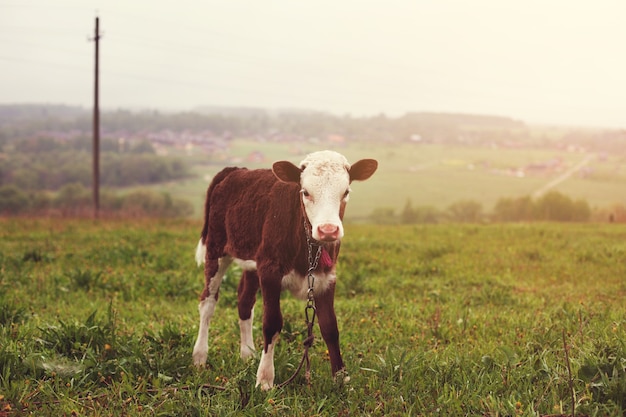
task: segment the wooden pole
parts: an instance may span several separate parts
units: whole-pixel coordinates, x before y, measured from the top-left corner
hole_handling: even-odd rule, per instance
[[[94,94],[93,121],[93,192],[94,214],[94,218],[98,218],[100,209],[99,192],[100,178],[99,159],[100,137],[100,122],[99,99],[99,41],[100,37],[99,28],[99,17],[96,17],[95,24],[95,34],[94,38],[95,46],[95,61]]]

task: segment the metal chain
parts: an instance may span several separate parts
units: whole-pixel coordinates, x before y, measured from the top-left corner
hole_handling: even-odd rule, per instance
[[[309,267],[308,272],[310,273],[316,269],[320,258],[322,246],[316,243],[313,243],[312,235],[306,217],[304,223],[305,234],[307,242],[308,256]],[[313,257],[312,250],[313,245],[317,246],[317,251],[314,259]]]
[[[307,282],[308,286],[307,295],[307,304],[305,308],[305,315],[307,327],[309,328],[309,338],[312,344],[312,329],[316,314],[314,295],[314,289],[315,277],[313,273],[317,267],[321,256],[322,246],[314,243],[312,237],[306,217],[305,216],[304,223],[305,234],[307,241],[308,259],[309,267],[307,273]],[[317,250],[314,256],[313,254],[313,246],[317,246]]]
[[[305,234],[307,241],[308,260],[309,266],[307,273],[307,282],[308,286],[307,295],[307,304],[305,308],[305,316],[307,328],[307,337],[304,341],[304,352],[299,365],[292,376],[282,383],[277,385],[278,388],[282,388],[294,380],[304,364],[306,363],[305,377],[308,385],[310,385],[310,361],[308,351],[313,344],[314,339],[313,328],[316,315],[316,310],[314,296],[314,289],[315,277],[313,273],[318,265],[322,250],[322,246],[315,243],[313,243],[306,217],[305,216],[304,223]],[[317,251],[313,256],[313,246],[317,246]]]
[[[307,305],[306,309],[307,317],[307,323],[309,322],[308,317],[308,312],[312,309],[315,313],[314,296],[314,289],[315,277],[313,273],[318,265],[322,249],[322,245],[317,245],[317,250],[313,258],[313,244],[311,235],[306,218],[304,220],[305,235],[307,240],[308,259],[309,267],[307,273],[307,281],[308,285],[307,296]]]

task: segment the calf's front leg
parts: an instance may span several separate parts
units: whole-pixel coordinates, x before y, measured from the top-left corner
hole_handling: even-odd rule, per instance
[[[332,375],[335,376],[337,372],[342,371],[345,367],[341,356],[339,342],[339,332],[334,307],[334,298],[335,286],[333,282],[325,292],[315,295],[315,303],[319,326],[323,338],[327,346],[330,358]]]

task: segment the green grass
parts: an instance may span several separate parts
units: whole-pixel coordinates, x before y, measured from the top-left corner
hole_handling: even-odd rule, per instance
[[[454,225],[387,227],[348,224],[340,261],[336,303],[344,358],[351,381],[331,381],[329,362],[317,328],[317,340],[312,350],[312,387],[305,386],[302,376],[286,388],[263,392],[254,388],[257,359],[245,364],[239,358],[236,295],[238,271],[231,269],[224,283],[211,329],[208,366],[200,371],[191,366],[191,352],[198,324],[197,301],[203,278],[192,257],[201,225],[188,221],[71,221],[25,219],[0,220],[0,415],[101,416],[212,415],[355,415],[494,416],[572,414],[572,394],[577,415],[624,416],[626,408],[626,242],[626,226],[558,224],[464,226]],[[282,304],[286,324],[276,354],[277,382],[289,377],[300,359],[304,334],[303,303],[285,294]],[[260,303],[255,322],[256,346],[261,346]]]
[[[573,153],[558,149],[513,149],[427,144],[420,145],[405,143],[383,144],[355,143],[336,149],[353,162],[361,158],[377,158],[380,163],[380,170],[365,183],[357,183],[352,186],[354,193],[346,214],[347,218],[354,221],[365,219],[377,208],[386,207],[394,208],[398,214],[409,199],[414,206],[431,206],[441,210],[461,200],[478,200],[489,213],[500,198],[529,196],[557,177],[560,172],[549,175],[538,175],[521,178],[496,173],[497,170],[523,167],[531,163],[543,162],[560,157],[566,167],[572,167],[585,158],[585,154]],[[230,143],[230,157],[238,158],[238,162],[221,161],[211,155],[201,155],[199,151],[185,157],[197,177],[192,179],[153,186],[154,189],[167,191],[175,197],[188,199],[195,205],[195,217],[199,218],[202,211],[203,195],[209,183],[205,177],[210,178],[226,165],[245,166],[251,168],[269,168],[274,161],[284,159],[298,163],[306,153],[325,148],[326,144],[303,144],[261,143],[249,140],[236,139]],[[553,189],[576,199],[586,199],[592,207],[608,207],[617,203],[626,205],[623,190],[626,185],[626,166],[624,158],[618,155],[608,155],[604,159],[594,158],[588,166],[592,170],[587,178],[574,175]],[[259,163],[250,163],[244,159],[255,150],[263,151],[266,161]]]

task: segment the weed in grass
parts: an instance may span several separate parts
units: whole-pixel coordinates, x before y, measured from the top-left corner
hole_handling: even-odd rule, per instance
[[[41,328],[41,341],[48,347],[52,349],[58,354],[68,358],[77,359],[83,358],[88,352],[98,355],[103,353],[110,348],[115,339],[115,326],[111,311],[107,321],[103,323],[96,322],[96,310],[86,319],[85,323],[59,321],[59,325],[51,325]]]
[[[28,319],[29,316],[25,307],[20,305],[16,304],[16,302],[7,300],[6,295],[0,295],[0,326],[8,327],[19,324]]]
[[[48,257],[44,255],[40,249],[33,249],[25,252],[22,257],[22,262],[26,263],[27,262],[31,262],[38,263],[49,259]]]
[[[88,270],[84,270],[77,268],[72,271],[69,275],[70,281],[74,288],[83,290],[84,291],[88,291],[95,287],[100,285],[100,283],[102,276],[102,271],[95,272]]]

